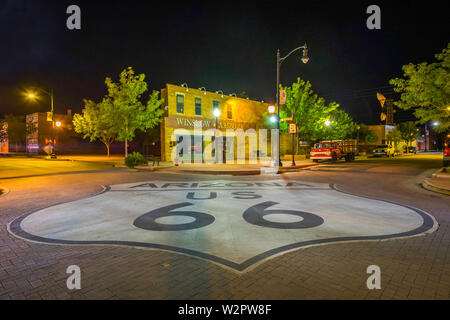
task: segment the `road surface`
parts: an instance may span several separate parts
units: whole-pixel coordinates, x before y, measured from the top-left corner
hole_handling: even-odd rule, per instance
[[[438,158],[431,156],[414,156],[404,158],[328,163],[312,168],[280,175],[242,176],[212,176],[160,171],[152,172],[105,168],[92,171],[1,180],[1,187],[10,191],[0,197],[0,299],[328,299],[450,299],[450,262],[449,197],[422,189],[418,184],[440,166]],[[66,286],[66,268],[77,264],[82,270],[82,290],[69,291]],[[381,290],[368,290],[366,270],[371,264],[381,267]]]

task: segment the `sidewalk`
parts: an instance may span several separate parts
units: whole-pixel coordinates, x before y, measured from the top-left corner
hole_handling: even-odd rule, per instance
[[[291,166],[291,161],[283,161],[283,167],[278,168],[270,166],[270,163],[248,164],[180,164],[179,166],[175,166],[164,168],[165,171],[168,171],[180,173],[203,174],[218,175],[254,175],[280,173],[292,171],[296,171],[300,169],[318,165],[317,163],[312,162],[309,160],[300,160],[296,162],[296,166]]]
[[[427,190],[436,192],[448,195],[450,195],[450,169],[448,168],[444,168],[433,174],[430,178],[425,179],[422,183],[422,186]]]

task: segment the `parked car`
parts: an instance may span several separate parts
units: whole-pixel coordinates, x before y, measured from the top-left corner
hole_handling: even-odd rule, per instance
[[[373,156],[378,157],[386,156],[387,157],[394,157],[395,153],[394,147],[393,147],[389,145],[385,144],[383,145],[379,145],[374,148],[373,152]]]
[[[416,147],[412,146],[408,146],[407,148],[405,145],[404,149],[404,153],[411,153],[416,154],[417,152],[417,151]]]

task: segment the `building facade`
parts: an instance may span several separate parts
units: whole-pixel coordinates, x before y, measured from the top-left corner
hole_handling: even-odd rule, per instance
[[[223,137],[229,137],[223,141],[224,162],[236,159],[227,159],[225,154],[229,154],[230,148],[235,148],[237,143],[230,143],[229,138],[236,140],[233,131],[239,129],[246,130],[253,129],[257,132],[261,129],[266,129],[264,115],[268,109],[268,103],[256,101],[204,90],[184,87],[166,83],[166,87],[161,90],[161,97],[164,101],[162,107],[165,111],[160,127],[161,140],[161,157],[163,161],[173,161],[172,156],[174,151],[181,138],[176,133],[177,128],[191,136],[191,150],[190,157],[194,160],[204,162],[204,151],[208,143],[201,132],[207,130],[216,129],[216,118],[213,113],[214,109],[220,109],[220,114],[217,118],[217,127]],[[248,159],[248,147],[246,147],[247,157]]]
[[[92,142],[88,139],[83,139],[83,134],[77,134],[74,130],[72,121],[73,119],[71,110],[69,108],[66,114],[61,114],[55,113],[54,118],[55,126],[52,125],[52,121],[47,119],[47,113],[42,112],[38,112],[26,115],[26,124],[27,128],[26,141],[26,152],[31,155],[36,154],[45,155],[53,139],[55,153],[59,155],[64,154],[106,154],[106,148],[101,142],[97,141]],[[111,154],[123,154],[123,143],[117,143],[110,145]]]

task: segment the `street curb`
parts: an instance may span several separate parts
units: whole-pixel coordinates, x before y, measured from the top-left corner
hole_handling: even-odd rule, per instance
[[[95,161],[85,160],[81,160],[67,159],[68,161],[77,162],[93,163],[97,164],[108,165],[114,167],[115,167],[115,164],[110,162],[104,161]]]
[[[291,167],[281,167],[281,170],[278,171],[278,173],[281,173],[294,171],[298,171],[298,169],[308,168],[311,167],[317,166],[320,164],[318,163],[309,163],[311,164],[302,165],[298,165]]]
[[[261,169],[237,170],[232,170],[234,171],[228,170],[217,171],[211,170],[198,170],[180,169],[177,173],[197,174],[216,175],[231,175],[236,176],[241,175],[260,175],[264,174]],[[307,168],[319,165],[316,163],[312,163],[305,165],[299,165],[292,167],[282,167],[278,169],[276,173],[279,174],[287,172],[294,172],[299,171],[299,169]],[[275,173],[274,171],[270,173]],[[268,167],[269,169],[272,167]]]
[[[430,183],[429,183],[428,179],[425,179],[421,184],[424,189],[434,192],[446,195],[450,195],[450,190],[445,189],[441,188],[435,186]]]
[[[163,167],[159,166],[154,167],[150,166],[137,166],[133,168],[136,169],[140,171],[157,171],[162,170],[173,167],[174,166],[169,166]]]
[[[136,171],[156,171],[163,170],[169,168],[173,167],[171,166],[160,167],[144,166],[136,166],[132,168],[129,168],[128,166],[120,164],[112,166],[115,168],[128,169],[130,169]]]
[[[444,167],[440,169],[432,174],[431,177],[435,177],[440,173],[444,171]]]

